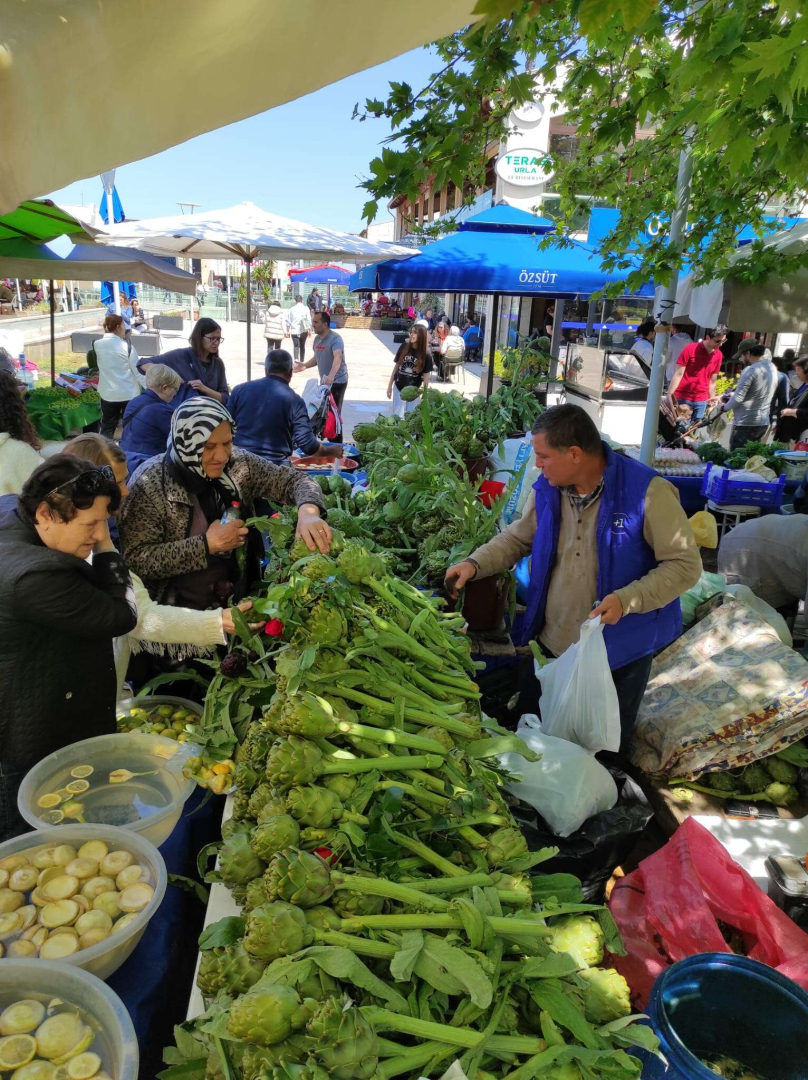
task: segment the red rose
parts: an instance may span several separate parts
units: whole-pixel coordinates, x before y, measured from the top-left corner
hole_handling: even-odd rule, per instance
[[[278,637],[282,635],[284,627],[284,625],[278,618],[273,618],[266,623],[265,630],[265,634],[272,637]]]

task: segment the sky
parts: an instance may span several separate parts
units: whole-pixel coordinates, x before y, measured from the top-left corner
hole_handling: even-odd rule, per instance
[[[418,88],[435,69],[435,61],[425,49],[419,49],[261,114],[195,138],[156,155],[118,168],[115,182],[127,217],[139,219],[180,213],[178,200],[202,204],[196,212],[225,208],[249,200],[267,211],[317,225],[355,233],[363,227],[361,211],[369,195],[357,186],[368,173],[368,166],[390,129],[386,119],[351,120],[354,105],[369,97],[386,98],[389,80],[403,80]],[[74,183],[49,195],[56,203],[99,205],[103,190],[99,176]],[[139,124],[149,124],[148,116],[138,116],[135,101],[135,116],[127,120],[135,146]],[[388,220],[388,212],[381,208],[377,221]],[[201,92],[198,106],[204,110],[205,100]]]

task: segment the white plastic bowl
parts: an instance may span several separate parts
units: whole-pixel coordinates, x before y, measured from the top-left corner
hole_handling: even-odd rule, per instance
[[[0,860],[8,856],[67,843],[77,849],[89,840],[103,840],[111,851],[126,850],[149,869],[154,895],[149,903],[128,926],[92,947],[77,952],[57,963],[35,957],[18,961],[36,967],[53,963],[57,966],[80,967],[101,979],[106,979],[119,968],[132,952],[143,935],[147,924],[159,907],[167,888],[167,873],[164,860],[155,846],[138,834],[112,826],[70,824],[27,833],[0,844]],[[5,969],[6,964],[19,962],[4,957],[0,962],[0,975]]]
[[[174,710],[183,709],[200,718],[204,707],[181,697],[162,695],[151,695],[140,697],[130,697],[119,700],[116,705],[116,716],[128,715],[134,707],[148,712],[162,705],[170,705]]]
[[[113,768],[128,768],[132,773],[147,772],[158,766],[170,791],[170,801],[149,815],[122,827],[143,837],[158,847],[170,836],[180,817],[184,805],[196,786],[195,781],[182,776],[183,766],[188,759],[199,754],[199,748],[190,743],[181,744],[158,735],[130,732],[105,735],[71,744],[49,755],[28,772],[19,788],[18,805],[22,817],[36,829],[51,829],[51,825],[40,816],[43,812],[36,804],[40,797],[61,787],[69,778],[70,770],[79,765],[92,765],[99,776],[107,775]],[[126,798],[126,784],[116,785],[116,795]],[[56,829],[64,829],[66,825],[60,824]]]
[[[139,1056],[138,1045],[132,1021],[120,998],[96,977],[64,962],[3,959],[0,963],[0,1010],[21,999],[35,995],[43,995],[60,999],[79,1008],[97,1021],[109,1045],[112,1060],[105,1064],[113,1080],[138,1080]]]

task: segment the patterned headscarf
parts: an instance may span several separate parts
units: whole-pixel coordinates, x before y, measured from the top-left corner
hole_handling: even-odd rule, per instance
[[[173,413],[166,458],[169,469],[176,480],[184,487],[197,496],[209,520],[213,520],[234,500],[239,500],[238,489],[229,475],[227,465],[219,478],[211,478],[206,475],[202,467],[202,455],[206,444],[212,432],[223,422],[229,423],[235,434],[235,425],[229,412],[222,404],[214,399],[203,397],[192,397],[180,404]]]

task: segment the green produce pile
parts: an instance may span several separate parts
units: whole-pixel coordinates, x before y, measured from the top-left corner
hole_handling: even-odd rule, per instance
[[[745,801],[766,801],[778,806],[786,807],[796,802],[800,796],[797,784],[800,768],[808,768],[808,739],[788,747],[776,754],[742,767],[707,774],[698,782],[673,779],[669,781],[672,786],[690,788],[724,799],[736,798]]]
[[[642,1065],[627,1049],[658,1046],[651,1029],[633,1022],[628,985],[614,970],[600,967],[606,950],[623,952],[609,912],[583,902],[579,881],[567,874],[530,877],[530,870],[556,853],[554,848],[530,853],[503,794],[499,755],[510,750],[535,760],[527,746],[483,717],[462,619],[387,571],[384,560],[358,543],[338,538],[331,556],[299,555],[287,577],[254,602],[277,637],[253,635],[236,612],[243,668],[233,678],[252,707],[257,686],[270,693],[237,753],[235,811],[224,827],[217,871],[206,876],[231,888],[244,916],[223,919],[202,933],[199,985],[209,1004],[205,1014],[177,1029],[161,1080],[385,1080],[440,1076],[456,1057],[470,1080],[521,1080],[540,1075],[559,1080],[635,1080]],[[268,661],[274,664],[274,685],[266,687]]]
[[[64,387],[56,385],[33,388],[27,395],[28,402],[34,405],[40,405],[44,407],[41,403],[58,401],[61,402],[72,400],[73,396]]]
[[[775,456],[776,452],[789,449],[786,444],[777,442],[768,443],[754,442],[748,442],[741,448],[731,453],[717,442],[707,442],[695,449],[702,461],[709,462],[731,469],[744,469],[747,462],[754,457],[760,457],[764,458],[766,466],[770,468],[779,476],[785,466],[781,459]]]

